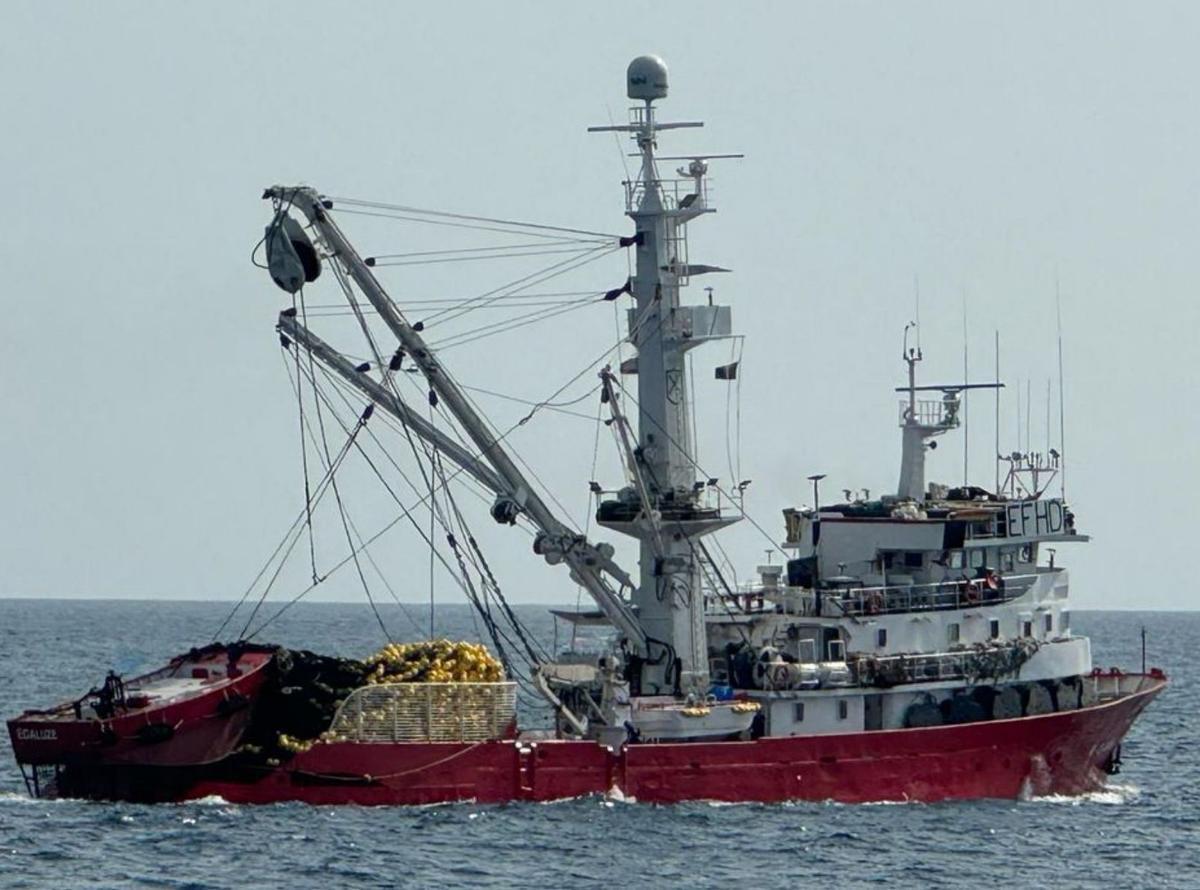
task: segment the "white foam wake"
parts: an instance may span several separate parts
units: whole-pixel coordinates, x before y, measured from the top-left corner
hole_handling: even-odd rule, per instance
[[[1055,794],[1031,797],[1031,802],[1041,803],[1064,804],[1074,806],[1080,806],[1086,804],[1119,805],[1133,802],[1140,794],[1140,790],[1135,786],[1110,784],[1099,790],[1075,796]]]

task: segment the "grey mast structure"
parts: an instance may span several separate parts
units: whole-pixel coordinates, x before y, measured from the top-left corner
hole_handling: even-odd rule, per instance
[[[620,493],[621,499],[637,508],[634,514],[600,510],[599,523],[640,540],[640,574],[632,597],[652,654],[631,671],[634,695],[707,693],[709,680],[702,569],[695,540],[741,518],[722,518],[719,508],[707,508],[703,503],[709,485],[697,480],[686,367],[687,351],[709,340],[731,335],[730,309],[719,305],[681,305],[680,291],[691,275],[718,269],[688,265],[686,227],[689,221],[712,211],[707,199],[707,160],[729,154],[656,159],[656,138],[659,131],[703,126],[701,122],[659,122],[653,102],[668,95],[667,65],[657,56],[640,56],[627,69],[627,96],[644,104],[632,108],[628,125],[591,127],[590,132],[628,132],[636,142],[641,163],[637,179],[625,182],[627,215],[635,222],[636,270],[628,285],[636,305],[628,312],[628,337],[638,355],[621,370],[637,374],[637,444],[627,456],[631,486]],[[661,180],[656,163],[660,160],[688,160],[690,165],[678,169],[679,179]],[[616,389],[605,371],[605,392],[615,407]]]

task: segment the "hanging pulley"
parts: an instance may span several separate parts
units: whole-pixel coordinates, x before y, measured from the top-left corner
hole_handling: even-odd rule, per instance
[[[269,272],[275,283],[287,293],[296,293],[306,283],[316,280],[321,270],[320,260],[313,244],[301,225],[283,210],[279,210],[266,229],[265,244]]]
[[[514,498],[504,495],[499,495],[491,507],[491,516],[497,523],[502,524],[514,525],[522,509]]]

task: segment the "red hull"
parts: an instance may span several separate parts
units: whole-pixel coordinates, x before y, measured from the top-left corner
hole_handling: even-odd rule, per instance
[[[1144,677],[1125,676],[1122,681],[1137,688],[1115,700],[1075,711],[950,726],[736,742],[629,745],[617,753],[590,741],[491,741],[475,743],[322,744],[274,769],[225,766],[171,771],[115,768],[78,775],[64,774],[59,794],[145,800],[180,800],[216,795],[235,803],[298,801],[314,804],[411,805],[473,800],[480,802],[543,801],[618,791],[628,798],[654,803],[702,800],[773,802],[788,800],[835,800],[845,802],[971,798],[1014,798],[1027,794],[1079,794],[1101,787],[1105,769],[1136,717],[1167,684],[1158,674]]]
[[[15,758],[22,764],[113,764],[163,767],[200,765],[217,762],[228,756],[237,746],[250,719],[252,704],[265,684],[273,650],[268,647],[247,647],[231,665],[226,647],[213,646],[176,659],[164,669],[130,681],[130,686],[161,677],[172,677],[184,666],[213,668],[214,677],[188,693],[160,701],[149,700],[138,708],[118,708],[106,719],[71,717],[73,706],[70,702],[48,711],[30,712],[8,722]]]

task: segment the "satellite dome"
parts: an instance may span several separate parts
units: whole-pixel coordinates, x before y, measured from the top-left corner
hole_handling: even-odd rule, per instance
[[[627,94],[630,99],[650,101],[666,97],[668,88],[667,67],[662,59],[654,55],[645,55],[635,58],[629,65],[627,71]]]

